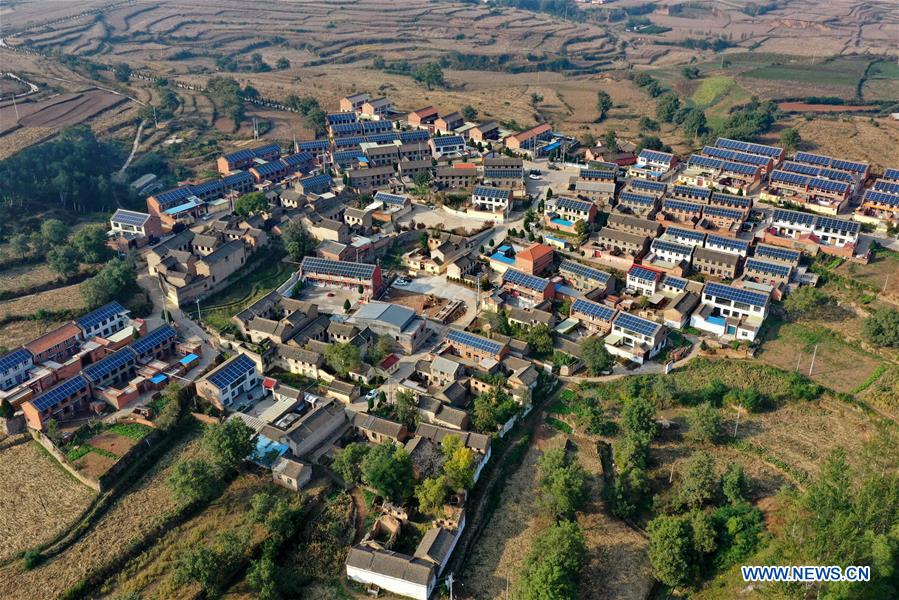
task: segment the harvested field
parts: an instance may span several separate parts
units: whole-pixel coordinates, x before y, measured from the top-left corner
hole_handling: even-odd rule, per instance
[[[97,89],[92,89],[82,93],[62,94],[53,98],[32,102],[20,102],[17,107],[18,119],[12,107],[0,108],[0,122],[9,125],[25,127],[35,127],[58,128],[83,122],[103,111],[128,100],[122,96]]]
[[[0,292],[12,292],[18,290],[46,284],[55,281],[59,279],[59,275],[53,271],[45,264],[39,265],[31,265],[13,268],[0,271]]]
[[[11,300],[0,302],[0,315],[19,316],[29,316],[41,309],[51,309],[56,311],[65,310],[83,310],[85,305],[79,289],[79,284],[72,285],[25,296]]]
[[[27,442],[4,448],[0,453],[0,461],[6,468],[0,470],[0,561],[8,560],[20,552],[50,540],[74,522],[95,496],[95,492],[79,482],[67,473],[35,441]]]
[[[105,431],[88,440],[87,444],[93,447],[115,454],[120,457],[127,453],[138,441],[134,439],[108,431]]]
[[[56,598],[91,570],[118,556],[131,543],[142,538],[162,517],[176,509],[176,504],[168,487],[165,482],[174,463],[181,458],[195,457],[201,448],[197,435],[190,435],[167,454],[155,465],[80,539],[61,554],[50,559],[34,569],[26,572],[18,562],[0,569],[0,596],[12,600],[40,600]]]
[[[875,105],[839,105],[813,104],[801,102],[784,102],[778,104],[778,108],[782,111],[786,112],[809,113],[840,113],[863,112],[877,111],[879,107]]]

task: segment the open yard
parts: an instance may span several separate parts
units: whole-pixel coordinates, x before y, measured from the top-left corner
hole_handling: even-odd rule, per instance
[[[89,571],[119,556],[130,544],[139,540],[163,518],[177,507],[166,481],[173,464],[181,458],[195,457],[200,449],[199,438],[191,434],[163,457],[126,493],[100,518],[96,524],[75,543],[59,555],[51,558],[34,569],[25,571],[19,561],[0,569],[0,596],[11,599],[49,600],[57,597],[78,581]]]
[[[19,553],[49,540],[72,524],[87,507],[95,496],[95,492],[64,471],[44,449],[29,438],[25,442],[0,449],[0,462],[4,467],[0,472],[0,561],[6,561]]]

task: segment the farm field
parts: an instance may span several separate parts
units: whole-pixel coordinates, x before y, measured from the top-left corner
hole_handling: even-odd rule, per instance
[[[48,541],[72,524],[96,496],[95,492],[64,471],[46,451],[28,437],[28,441],[0,449],[0,462],[8,467],[0,472],[0,561],[7,561],[18,553]]]
[[[19,316],[29,316],[41,309],[50,309],[55,311],[68,310],[83,310],[85,305],[79,290],[79,284],[74,284],[6,301],[0,302],[0,315]]]
[[[192,434],[171,450],[150,469],[143,478],[118,500],[83,537],[59,555],[51,558],[34,569],[26,571],[19,562],[0,568],[0,593],[4,598],[42,600],[56,598],[83,577],[85,573],[119,556],[129,544],[142,538],[158,521],[177,507],[166,481],[172,467],[177,460],[196,456],[200,448],[199,438]]]

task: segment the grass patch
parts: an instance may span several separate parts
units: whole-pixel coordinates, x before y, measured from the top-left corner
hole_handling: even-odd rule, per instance
[[[736,84],[735,79],[730,76],[712,76],[704,78],[692,96],[692,100],[699,108],[706,108],[725,96]]]
[[[554,417],[549,417],[545,420],[547,424],[560,431],[567,434],[572,434],[573,430],[571,426],[564,422]]]
[[[811,65],[806,63],[795,62],[772,64],[753,69],[742,73],[743,77],[766,80],[809,83],[824,86],[855,87],[863,76],[867,67],[867,60],[861,59],[837,58]]]
[[[120,423],[112,426],[107,430],[109,431],[136,441],[140,440],[147,436],[153,429],[151,427],[138,423]]]

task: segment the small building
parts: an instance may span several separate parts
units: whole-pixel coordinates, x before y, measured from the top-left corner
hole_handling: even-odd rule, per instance
[[[498,139],[500,133],[499,126],[496,121],[486,121],[480,123],[468,131],[469,139],[475,142],[485,143]]]
[[[740,255],[732,253],[719,251],[700,247],[693,250],[692,267],[694,271],[711,277],[723,279],[734,279],[737,275],[741,259]]]
[[[525,307],[534,307],[554,297],[555,286],[550,280],[530,275],[514,269],[507,269],[502,276],[502,290],[517,300],[519,305]]]
[[[75,323],[81,328],[83,339],[87,340],[96,336],[107,337],[125,328],[130,322],[130,311],[122,307],[120,303],[114,301],[77,319]]]
[[[410,437],[409,433],[405,425],[362,412],[358,412],[353,416],[352,423],[355,430],[366,438],[367,440],[376,444],[384,444],[389,443],[402,444]]]
[[[554,252],[552,248],[543,244],[536,243],[518,252],[515,256],[515,267],[524,273],[532,275],[539,275],[551,269],[553,265]]]
[[[350,262],[341,262],[312,257],[304,257],[299,270],[300,279],[306,283],[314,286],[333,287],[354,290],[361,286],[364,297],[371,298],[377,296],[383,288],[383,284],[380,265]]]
[[[389,99],[385,97],[374,99],[369,99],[362,103],[360,111],[364,115],[379,119],[389,116],[393,111],[393,106]]]
[[[599,295],[603,295],[614,290],[614,280],[611,274],[605,272],[567,259],[562,261],[559,267],[559,273],[569,285],[582,292],[590,292],[597,289],[601,291]]]
[[[454,135],[444,136],[431,138],[429,142],[429,146],[431,150],[433,158],[437,159],[458,157],[464,155],[466,148],[466,142],[462,136]]]
[[[432,127],[438,116],[438,110],[433,106],[429,106],[424,108],[413,111],[408,114],[407,119],[408,124],[413,127]]]
[[[31,354],[35,363],[41,363],[49,361],[64,363],[78,351],[83,334],[82,329],[74,323],[67,323],[31,341],[24,346]]]
[[[280,146],[276,144],[269,144],[260,147],[243,149],[227,154],[220,156],[217,160],[217,165],[219,172],[223,175],[228,175],[239,169],[245,169],[255,165],[257,160],[268,162],[280,158]]]
[[[33,356],[27,349],[20,347],[0,357],[0,390],[6,391],[29,379],[29,373],[34,366]]]
[[[406,307],[382,302],[370,301],[357,310],[351,320],[362,328],[367,327],[373,332],[379,335],[388,336],[395,345],[403,350],[407,354],[414,354],[428,337],[430,333],[423,318],[419,317],[414,311]]]
[[[651,297],[658,292],[664,273],[658,270],[635,264],[628,270],[626,284],[628,289],[631,289],[647,297]]]
[[[766,284],[775,287],[789,283],[792,273],[792,266],[783,262],[767,261],[752,257],[746,260],[743,273],[744,279]]]
[[[451,132],[464,125],[464,120],[460,112],[457,111],[441,116],[434,121],[434,129],[438,132],[447,133]]]
[[[504,140],[504,145],[511,150],[523,150],[533,152],[537,149],[539,142],[546,141],[552,137],[552,129],[550,124],[546,123],[542,123],[532,128],[516,134],[508,136]]]
[[[197,395],[210,402],[220,410],[230,408],[239,397],[262,383],[255,362],[248,356],[244,354],[237,354],[197,381]]]
[[[590,332],[596,334],[605,335],[611,330],[612,322],[617,310],[602,304],[583,298],[576,298],[571,306],[570,318],[576,319]]]
[[[612,331],[605,339],[605,347],[609,353],[640,364],[655,357],[667,344],[667,328],[661,324],[624,312],[618,312],[612,320]]]
[[[296,459],[284,456],[280,456],[273,465],[272,472],[274,482],[293,491],[298,492],[311,480],[313,471],[311,466]]]
[[[60,422],[73,418],[79,413],[86,410],[92,394],[92,390],[89,381],[83,376],[78,374],[26,401],[21,406],[29,427],[38,430],[43,430],[50,419]]]
[[[726,339],[734,339],[751,341],[755,339],[767,314],[769,302],[769,294],[717,283],[707,283],[703,289],[700,306],[692,315],[690,325],[698,329],[712,333]]]
[[[141,247],[162,236],[162,226],[159,217],[151,214],[123,209],[118,209],[110,219],[110,233],[113,238],[123,240],[125,249],[133,247]]]
[[[471,189],[475,184],[479,176],[477,168],[473,164],[465,163],[452,166],[445,166],[437,167],[435,171],[434,183],[438,188],[445,189]]]
[[[451,328],[446,333],[446,343],[458,356],[472,360],[479,361],[486,359],[501,361],[509,352],[508,344],[464,331]]]
[[[363,104],[369,100],[370,96],[366,93],[358,93],[346,96],[340,99],[339,105],[342,112],[361,112]]]
[[[508,217],[511,207],[511,194],[510,190],[482,185],[476,185],[472,193],[471,200],[472,209],[477,212],[493,214],[501,221]]]

